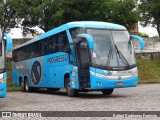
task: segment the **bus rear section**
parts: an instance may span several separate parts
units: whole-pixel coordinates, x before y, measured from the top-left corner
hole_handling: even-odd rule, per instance
[[[135,39],[139,41],[141,49],[144,49],[144,43],[142,38],[133,35],[129,35],[128,31],[123,26],[110,23],[100,22],[84,22],[74,22],[68,23],[41,35],[34,39],[24,44],[17,48],[13,51],[12,74],[13,81],[16,86],[21,86],[23,92],[26,91],[28,92],[40,88],[46,88],[51,91],[56,91],[62,88],[66,88],[67,95],[71,97],[78,95],[78,92],[93,91],[101,91],[105,95],[109,95],[113,93],[114,88],[135,87],[138,83],[138,75],[135,57],[134,49],[132,43],[132,39]]]
[[[0,29],[0,98],[2,98],[6,97],[7,93],[7,85],[6,81],[7,79],[6,68],[5,61],[6,63],[6,58],[5,54],[6,56],[6,51],[9,52],[12,50],[12,41],[11,37],[6,34],[5,33],[3,37]],[[4,36],[6,39],[3,39]]]

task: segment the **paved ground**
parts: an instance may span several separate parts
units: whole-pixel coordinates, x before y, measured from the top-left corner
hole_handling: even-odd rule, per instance
[[[140,85],[137,87],[131,88],[115,89],[114,93],[110,96],[103,96],[101,92],[96,92],[80,93],[78,97],[71,98],[66,95],[65,90],[61,90],[58,92],[53,92],[39,91],[35,93],[10,92],[9,91],[6,98],[4,98],[0,99],[0,111],[160,111],[160,84],[148,84],[144,85]]]

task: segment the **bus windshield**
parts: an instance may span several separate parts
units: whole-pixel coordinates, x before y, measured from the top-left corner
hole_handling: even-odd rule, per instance
[[[129,39],[130,39],[129,35],[127,31],[118,31],[99,29],[87,29],[87,34],[90,34],[93,38],[94,42],[94,46],[95,45],[93,50],[91,53],[92,60],[92,64],[95,64],[100,66],[109,67],[113,67],[111,68],[118,67],[127,67],[132,66],[136,64],[135,61],[134,51],[133,48],[132,43],[129,44]]]

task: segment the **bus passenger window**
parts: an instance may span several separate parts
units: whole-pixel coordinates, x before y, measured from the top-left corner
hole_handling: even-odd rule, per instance
[[[39,41],[38,46],[38,56],[44,55],[44,51],[42,49],[42,45],[43,41]]]
[[[52,40],[52,45],[51,52],[54,53],[58,51],[57,48],[58,44],[57,46],[57,37],[55,36],[53,36],[51,42]]]
[[[63,52],[67,49],[69,48],[69,43],[68,38],[66,32],[63,32],[59,34],[58,39],[58,51]]]
[[[58,51],[61,52],[63,48],[64,44],[63,38],[63,34],[60,34],[58,37]]]
[[[52,42],[51,37],[48,37],[48,48],[47,46],[48,50],[47,49],[48,53],[49,55],[51,53],[52,45],[53,40]]]
[[[28,57],[33,58],[34,57],[34,53],[33,44],[31,44],[30,47],[30,56]]]

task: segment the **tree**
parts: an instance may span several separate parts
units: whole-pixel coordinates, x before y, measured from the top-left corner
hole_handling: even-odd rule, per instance
[[[0,26],[2,30],[2,32],[6,31],[10,28],[12,28],[19,24],[18,13],[19,9],[18,11],[18,4],[22,1],[20,0],[0,0],[0,19],[1,17],[0,22]]]
[[[140,0],[139,11],[141,13],[141,17],[140,22],[141,20],[141,25],[145,27],[146,26],[149,24],[150,24],[157,29],[159,35],[160,37],[160,1],[158,0]]]
[[[123,25],[127,27],[127,29],[132,29],[134,26],[138,21],[138,14],[135,8],[136,8],[136,0],[83,0],[8,0],[6,4],[1,0],[2,2],[3,9],[0,11],[7,11],[7,17],[3,15],[3,12],[1,12],[0,17],[3,16],[4,19],[0,24],[2,24],[2,26],[13,27],[19,23],[21,21],[21,25],[24,29],[24,33],[29,30],[29,31],[33,32],[35,32],[30,30],[29,28],[37,26],[45,31],[47,31],[65,23],[73,21],[104,21],[111,22]]]
[[[27,26],[30,27],[37,26],[44,30],[45,31],[47,31],[56,27],[60,25],[64,24],[68,22],[82,20],[104,20],[105,16],[103,13],[103,8],[105,8],[104,3],[105,0],[46,0],[35,0],[33,1],[24,1],[23,6],[23,10],[21,10],[21,18],[25,18],[24,19],[22,26],[27,27]]]
[[[124,26],[129,30],[134,29],[136,23],[138,22],[139,16],[136,6],[137,2],[136,0],[115,0],[108,2],[107,0],[106,5],[106,17],[107,21],[109,21],[115,23],[120,24]]]

